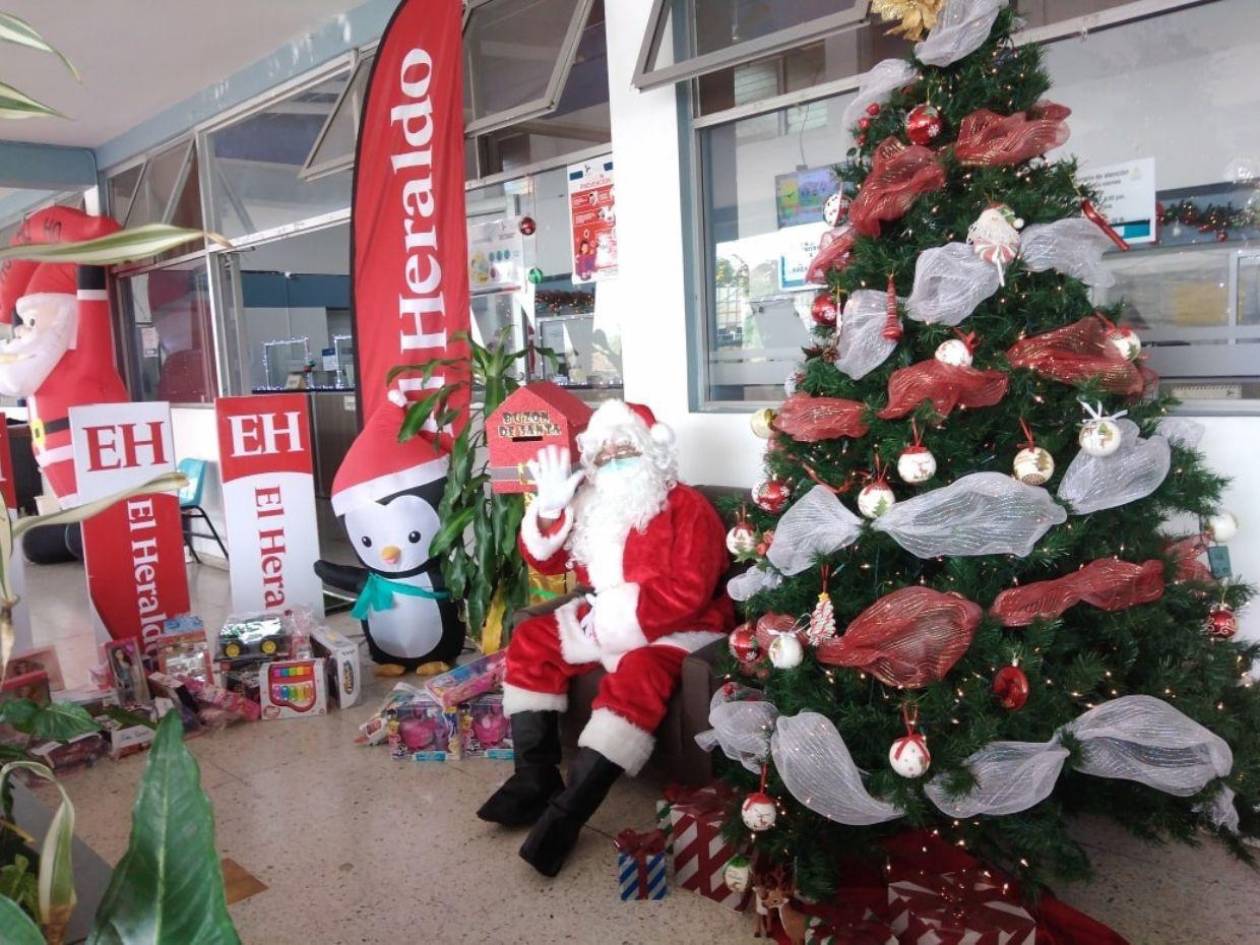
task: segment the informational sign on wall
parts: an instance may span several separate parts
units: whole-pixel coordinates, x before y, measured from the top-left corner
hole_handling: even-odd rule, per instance
[[[189,598],[178,496],[172,493],[146,493],[117,502],[81,525],[89,594],[96,628],[116,640],[135,636],[146,640],[161,633],[166,619],[189,611]],[[169,403],[104,403],[69,408],[70,429],[79,504],[85,504],[134,487],[174,470],[175,463]]]
[[[1079,173],[1078,180],[1098,193],[1097,209],[1108,219],[1111,226],[1130,244],[1153,243],[1156,239],[1156,166],[1154,158],[1143,158],[1097,168],[1086,168]]]
[[[616,276],[618,266],[613,169],[613,159],[609,156],[568,166],[568,187],[571,225],[572,281],[577,283],[598,281]]]
[[[308,606],[318,617],[323,615],[323,588],[312,567],[320,552],[314,499],[313,464],[307,398],[303,395],[277,394],[220,398],[215,401],[223,497],[230,558],[232,610],[239,613],[284,609],[296,605]]]
[[[524,237],[520,229],[521,217],[509,217],[469,225],[469,278],[473,294],[518,290],[524,286]]]

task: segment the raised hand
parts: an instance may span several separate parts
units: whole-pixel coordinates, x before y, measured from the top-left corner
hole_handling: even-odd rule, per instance
[[[572,501],[578,487],[585,475],[584,471],[571,472],[571,458],[569,450],[550,445],[541,449],[535,459],[528,462],[526,466],[537,488],[536,504],[540,515],[546,518],[554,518],[560,515]]]

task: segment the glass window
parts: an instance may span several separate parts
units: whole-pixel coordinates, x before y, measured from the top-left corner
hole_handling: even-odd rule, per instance
[[[349,168],[314,179],[304,179],[301,173],[314,145],[350,79],[348,71],[322,81],[231,124],[209,132],[206,137],[211,219],[210,228],[230,238],[261,232],[326,213],[349,207],[352,180]]]
[[[539,359],[529,366],[529,379],[549,379],[597,398],[620,390],[622,382],[621,324],[599,281],[575,277],[567,170],[563,167],[514,181],[476,189],[468,193],[470,279],[475,332],[483,341],[510,324],[517,346],[528,340],[556,351],[560,362],[554,367]],[[522,233],[521,221],[527,217],[534,225],[532,236]],[[538,269],[536,285],[528,278],[529,270]]]
[[[167,211],[175,191],[185,183],[192,144],[187,140],[150,157],[145,164],[136,190],[127,210],[125,218],[117,217],[128,226],[167,222]]]
[[[329,116],[306,161],[300,176],[305,180],[312,180],[353,166],[357,135],[362,107],[374,59],[374,52],[360,59],[340,99]]]
[[[557,102],[590,10],[592,0],[482,0],[471,5],[463,31],[464,65],[465,126],[470,133],[479,133],[552,111]]]
[[[139,400],[179,403],[209,403],[215,393],[207,272],[204,262],[197,260],[119,278],[124,323],[132,334],[131,354],[134,397]]]
[[[110,177],[107,184],[108,207],[111,216],[118,220],[125,219],[130,207],[135,190],[143,170],[143,161]]]

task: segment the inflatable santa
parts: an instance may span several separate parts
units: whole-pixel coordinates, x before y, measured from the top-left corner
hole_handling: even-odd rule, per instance
[[[124,402],[131,399],[116,369],[104,268],[22,260],[6,260],[0,268],[0,321],[15,325],[14,338],[0,343],[0,394],[27,399],[34,455],[50,487],[64,507],[76,504],[76,488],[68,416],[70,407],[87,404]],[[107,236],[121,228],[114,220],[66,207],[51,207],[29,216],[12,241],[12,245],[75,242]]]
[[[622,772],[637,773],[653,752],[654,732],[662,720],[686,655],[725,635],[733,624],[733,604],[718,588],[727,563],[724,529],[716,512],[699,492],[678,482],[674,435],[644,407],[610,400],[599,407],[579,440],[581,471],[571,472],[567,452],[548,446],[529,467],[538,489],[521,525],[520,544],[525,558],[542,574],[557,574],[575,566],[579,583],[593,590],[550,614],[529,619],[515,628],[507,653],[503,706],[510,718],[515,750],[515,773],[478,811],[480,818],[508,826],[535,825],[519,852],[539,872],[552,877],[559,871],[584,825]],[[590,721],[579,737],[580,754],[571,766],[567,787],[560,777],[559,713],[566,709],[570,678],[602,666],[606,669]]]

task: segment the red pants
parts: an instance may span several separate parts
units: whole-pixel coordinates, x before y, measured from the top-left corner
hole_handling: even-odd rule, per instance
[[[667,645],[649,645],[625,653],[615,668],[601,680],[591,719],[579,738],[579,745],[593,748],[634,775],[651,754],[654,732],[663,719],[688,652],[678,647]],[[570,678],[599,668],[596,662],[572,664],[564,660],[555,616],[548,615],[528,619],[514,629],[507,653],[504,704],[506,714],[533,709],[564,711]]]

